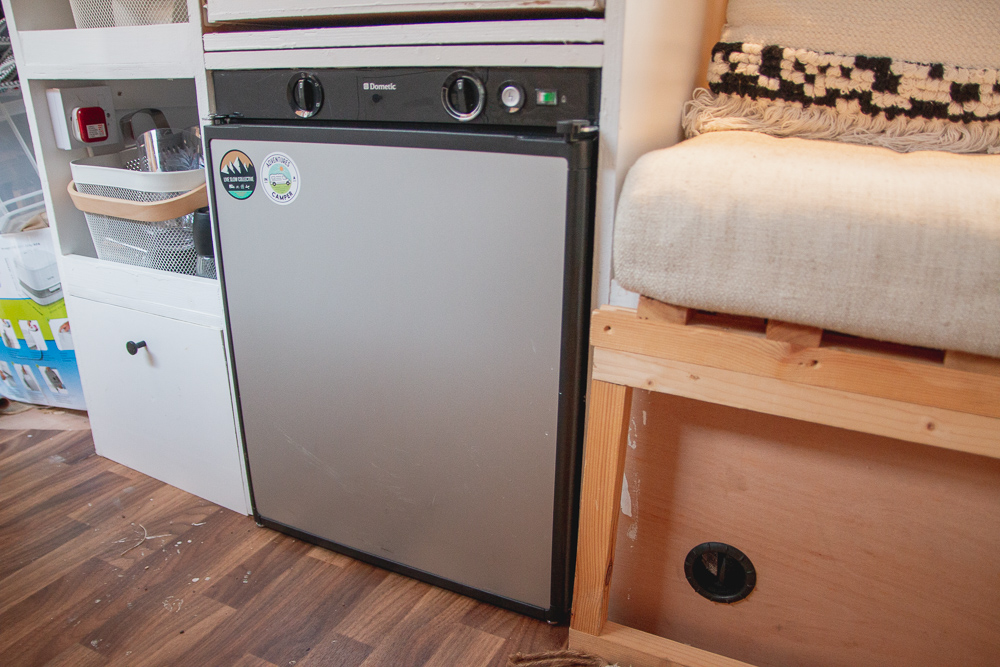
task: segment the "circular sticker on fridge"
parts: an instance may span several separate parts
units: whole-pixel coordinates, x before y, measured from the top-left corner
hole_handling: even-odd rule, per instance
[[[297,196],[300,184],[297,167],[291,158],[284,153],[276,152],[266,156],[261,166],[261,175],[264,180],[263,190],[272,201],[282,205],[291,203]]]
[[[230,150],[224,155],[220,164],[220,177],[226,191],[233,197],[241,200],[249,198],[253,193],[257,184],[257,175],[255,167],[251,159],[244,152],[237,150]]]

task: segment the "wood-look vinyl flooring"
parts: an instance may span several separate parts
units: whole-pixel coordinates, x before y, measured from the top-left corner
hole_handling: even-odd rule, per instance
[[[472,667],[505,665],[508,654],[564,648],[568,631],[376,568],[255,525],[252,518],[240,515],[95,455],[90,431],[0,430],[0,665],[7,667],[43,665],[101,666],[105,665],[226,667]]]

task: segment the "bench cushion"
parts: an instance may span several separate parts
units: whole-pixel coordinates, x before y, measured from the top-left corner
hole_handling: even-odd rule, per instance
[[[614,241],[614,276],[623,287],[662,301],[700,309],[784,320],[892,342],[1000,356],[1000,155],[960,155],[927,151],[902,154],[884,148],[790,138],[780,139],[758,133],[730,131],[705,134],[642,157],[629,172],[618,207]]]

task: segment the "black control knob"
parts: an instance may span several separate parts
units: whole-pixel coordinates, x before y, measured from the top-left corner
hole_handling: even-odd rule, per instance
[[[145,341],[134,342],[129,340],[126,344],[126,351],[132,356],[136,355],[139,349],[147,346]]]
[[[469,121],[479,116],[484,107],[486,99],[485,87],[479,78],[469,73],[457,72],[449,76],[445,81],[442,92],[442,100],[446,111],[454,118],[460,121]]]
[[[307,118],[314,116],[322,108],[324,96],[321,83],[315,76],[305,73],[300,73],[293,77],[288,86],[288,100],[292,109],[298,117]]]

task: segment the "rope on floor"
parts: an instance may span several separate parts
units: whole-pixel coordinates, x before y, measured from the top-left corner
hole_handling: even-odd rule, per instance
[[[560,650],[529,654],[516,653],[508,657],[507,667],[605,667],[608,663],[600,658],[591,654],[573,650]]]

